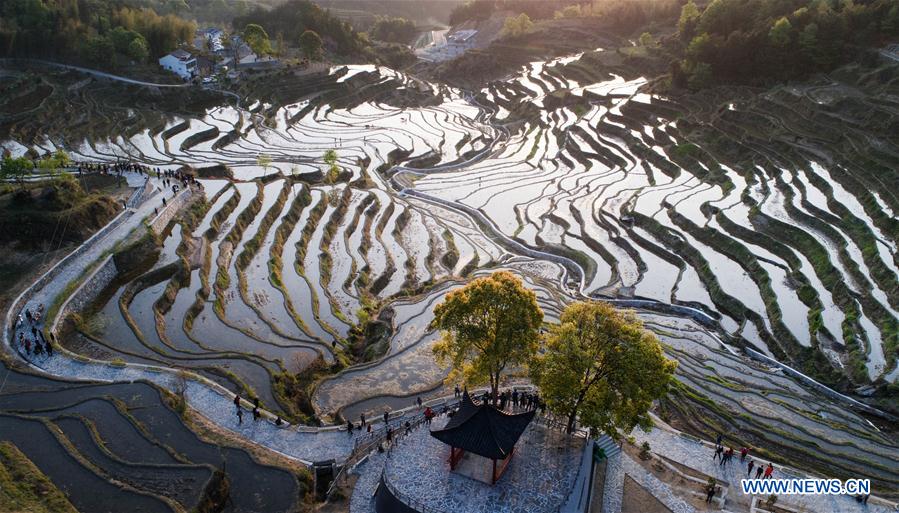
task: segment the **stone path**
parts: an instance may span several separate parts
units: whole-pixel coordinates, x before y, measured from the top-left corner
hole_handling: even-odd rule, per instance
[[[724,466],[719,465],[713,458],[714,449],[711,444],[694,441],[662,428],[656,428],[647,433],[638,428],[632,433],[638,446],[645,441],[649,443],[653,452],[730,484],[727,500],[729,504],[735,501],[747,504],[751,501],[751,497],[743,496],[739,481],[746,477],[747,465],[739,461],[739,447],[734,448],[737,453],[735,458]],[[804,511],[843,513],[886,513],[894,509],[870,500],[867,506],[857,503],[852,497],[825,495],[783,495],[778,497],[778,503]],[[623,454],[625,459],[616,472],[622,475],[616,478],[623,480],[623,474],[628,473],[676,513],[694,511],[691,506],[672,494],[669,486],[648,473],[644,468]],[[774,478],[808,478],[794,469],[787,470],[775,465]],[[610,500],[610,509],[603,508],[606,513],[620,511],[620,502],[615,509]],[[766,465],[768,461],[760,460],[762,463]]]

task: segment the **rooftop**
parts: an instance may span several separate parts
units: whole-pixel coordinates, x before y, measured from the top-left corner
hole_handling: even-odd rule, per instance
[[[475,405],[466,391],[463,396],[460,408],[442,429],[432,431],[430,435],[446,444],[490,459],[499,460],[506,459],[537,412],[533,410],[516,414],[504,413],[487,404]]]

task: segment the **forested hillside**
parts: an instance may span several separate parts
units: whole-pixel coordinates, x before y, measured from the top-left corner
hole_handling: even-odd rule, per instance
[[[90,65],[107,66],[122,62],[141,62],[158,57],[174,49],[179,43],[189,39],[195,31],[195,24],[172,14],[160,15],[152,9],[129,7],[117,0],[4,0],[0,9],[0,55],[7,57],[39,57],[78,61]]]
[[[899,35],[899,3],[895,0],[876,0],[865,2],[826,0],[714,0],[703,10],[691,1],[683,7],[677,32],[684,49],[684,59],[671,67],[675,85],[697,88],[723,83],[763,84],[801,78],[815,72],[827,71],[855,59],[864,58],[868,48],[885,44]]]

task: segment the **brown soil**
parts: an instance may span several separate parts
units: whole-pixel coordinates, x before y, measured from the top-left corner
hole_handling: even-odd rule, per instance
[[[629,476],[625,476],[621,513],[673,513],[669,509]]]

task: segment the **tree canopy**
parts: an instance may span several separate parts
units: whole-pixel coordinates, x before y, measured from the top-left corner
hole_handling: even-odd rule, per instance
[[[648,427],[652,424],[647,413],[653,401],[665,395],[677,363],[666,358],[656,337],[644,329],[639,319],[631,312],[618,310],[607,303],[595,301],[572,303],[562,313],[559,324],[552,327],[545,339],[545,352],[533,360],[530,367],[530,373],[550,411],[567,419],[568,431],[572,431],[577,420],[583,426],[604,432],[616,439],[636,426]]]
[[[257,55],[267,55],[272,53],[271,42],[267,33],[259,24],[251,23],[246,25],[243,31],[242,36],[244,40]]]
[[[258,25],[268,32],[274,34],[281,33],[287,41],[299,41],[300,36],[307,30],[312,30],[334,47],[337,53],[344,55],[352,55],[362,51],[365,45],[363,41],[350,25],[334,16],[314,3],[307,0],[288,0],[287,2],[270,9],[266,7],[258,7],[243,16],[239,16],[234,19],[233,25],[238,27],[253,24]]]
[[[531,32],[534,28],[534,24],[526,13],[522,13],[517,16],[509,16],[505,21],[501,33],[503,37],[517,37]]]
[[[301,35],[299,39],[299,46],[305,57],[311,61],[319,60],[322,56],[323,46],[323,42],[319,34],[312,30],[306,30]]]
[[[722,83],[738,83],[757,84],[801,78],[811,73],[828,71],[859,56],[864,49],[899,35],[899,8],[895,0],[873,0],[865,2],[810,0],[713,0],[701,12],[691,0],[683,6],[678,27],[680,38],[686,45],[684,58],[680,65],[691,87],[696,89]]]
[[[438,363],[451,366],[450,379],[463,378],[469,384],[489,382],[494,403],[497,399],[501,376],[511,367],[524,364],[536,353],[538,345],[538,333],[543,317],[534,292],[524,287],[520,279],[506,271],[498,271],[487,277],[475,279],[465,286],[449,293],[441,304],[436,306],[430,328],[442,330],[442,339],[432,348]]]
[[[11,158],[13,157],[5,157],[0,164],[0,178],[7,180],[17,180],[20,184],[23,182],[24,178],[34,167],[32,161],[25,157]]]
[[[384,17],[378,16],[370,30],[370,34],[373,39],[388,42],[410,44],[418,33],[415,23],[407,19],[400,17]]]
[[[149,8],[130,8],[115,0],[92,0],[89,4],[76,0],[6,0],[0,4],[0,52],[3,56],[51,58],[57,60],[81,62],[93,66],[108,67],[133,61],[143,61],[150,57],[159,58],[193,36],[196,25],[173,14],[161,15]]]

